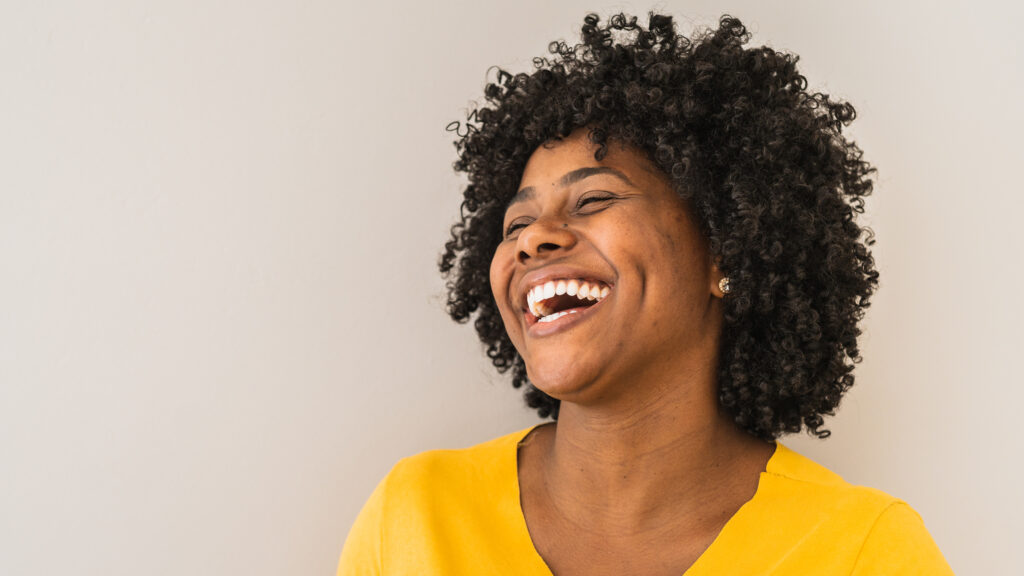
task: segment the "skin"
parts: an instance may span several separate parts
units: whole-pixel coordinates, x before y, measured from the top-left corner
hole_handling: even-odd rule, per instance
[[[564,139],[538,147],[524,167],[519,193],[507,209],[503,230],[512,229],[494,253],[490,274],[493,293],[510,338],[525,361],[532,384],[562,402],[558,422],[536,428],[519,447],[519,477],[522,509],[534,546],[555,575],[639,574],[680,576],[696,561],[738,509],[752,497],[775,446],[747,435],[718,409],[715,374],[722,323],[721,277],[694,219],[666,176],[638,150],[612,142],[606,157],[598,163],[584,128]],[[523,311],[525,288],[536,275],[565,266],[612,284],[611,293],[596,307],[559,330],[539,335]],[[621,174],[597,173],[567,184],[564,176],[583,168],[610,168]]]

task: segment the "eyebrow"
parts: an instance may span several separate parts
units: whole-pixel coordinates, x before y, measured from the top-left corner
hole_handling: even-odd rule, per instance
[[[633,188],[635,186],[632,181],[622,172],[610,167],[584,167],[568,172],[561,177],[558,183],[559,187],[566,187],[590,177],[598,175],[607,174],[616,177]],[[510,206],[516,203],[531,199],[535,196],[536,189],[530,185],[519,190],[509,202],[507,206]]]

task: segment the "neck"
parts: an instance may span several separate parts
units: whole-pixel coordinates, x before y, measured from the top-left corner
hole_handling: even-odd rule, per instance
[[[635,534],[664,527],[684,515],[688,517],[707,516],[708,507],[746,493],[743,502],[753,496],[759,474],[771,453],[771,445],[746,434],[718,409],[710,379],[698,386],[693,382],[635,389],[657,390],[657,401],[643,402],[634,400],[627,406],[608,407],[586,406],[564,402],[552,434],[548,435],[543,473],[551,504],[571,520],[610,534]]]

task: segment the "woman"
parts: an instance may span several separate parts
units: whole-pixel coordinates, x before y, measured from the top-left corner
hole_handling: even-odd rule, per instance
[[[840,130],[854,118],[853,107],[807,90],[794,56],[744,46],[750,36],[738,20],[723,16],[717,29],[689,39],[677,34],[671,17],[652,15],[647,28],[620,14],[603,26],[593,14],[585,19],[581,45],[551,44],[552,59],[537,59],[532,75],[501,72],[486,89],[487,102],[459,132],[457,169],[470,176],[461,215],[440,263],[449,280],[449,312],[459,322],[475,317],[475,326],[497,369],[508,372],[540,415],[556,420],[463,450],[429,452],[401,461],[377,487],[350,531],[338,574],[665,574],[951,574],[917,514],[904,502],[876,490],[854,486],[774,440],[802,429],[826,438],[823,422],[852,383],[860,321],[877,282],[867,231],[853,221],[871,190],[871,167]]]

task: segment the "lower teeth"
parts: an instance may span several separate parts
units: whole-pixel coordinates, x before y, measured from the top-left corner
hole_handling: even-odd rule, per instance
[[[539,322],[551,322],[565,315],[577,313],[577,310],[570,310],[556,313],[542,318],[537,321]]]

